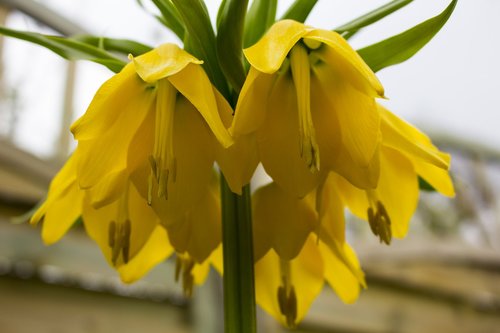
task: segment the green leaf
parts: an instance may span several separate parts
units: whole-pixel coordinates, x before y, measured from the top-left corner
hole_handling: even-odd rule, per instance
[[[114,72],[119,72],[125,64],[125,62],[102,49],[85,43],[80,41],[58,36],[52,36],[31,32],[19,31],[0,26],[0,34],[34,43],[49,49],[64,58],[70,60],[87,60],[101,64],[107,67]]]
[[[414,0],[394,0],[378,8],[347,23],[334,29],[337,33],[345,33],[349,32],[352,33],[357,31],[362,28],[372,24],[380,20],[398,10],[402,8],[412,2]]]
[[[208,12],[202,0],[171,0],[179,13],[185,27],[184,45],[186,50],[204,62],[203,66],[207,74],[212,82],[223,95],[227,96],[228,88],[224,77],[218,65],[215,34],[212,27]]]
[[[375,73],[376,72],[389,66],[401,63],[407,60],[413,56],[435,36],[448,20],[456,6],[457,0],[453,0],[445,10],[440,14],[402,33],[385,40],[358,50],[360,55]]]
[[[81,35],[79,36],[72,37],[73,40],[79,41],[92,46],[97,47],[106,51],[113,52],[126,56],[131,54],[135,57],[150,51],[152,47],[135,41],[124,39],[117,39],[104,37],[100,37],[88,35]]]
[[[264,34],[270,26],[274,23],[277,9],[277,0],[254,0],[251,5],[249,10],[246,16],[244,34],[244,41],[243,46],[246,48],[256,43]]]
[[[219,65],[230,84],[236,92],[240,91],[246,77],[246,72],[244,68],[242,51],[243,41],[243,30],[248,3],[248,0],[225,0],[221,5],[218,16],[217,35],[217,53]]]
[[[168,28],[178,36],[180,40],[184,40],[185,36],[185,27],[183,23],[182,18],[176,8],[170,0],[151,0],[160,11],[161,15],[156,18],[164,25]]]
[[[316,4],[318,0],[296,0],[288,9],[282,17],[281,19],[291,19],[295,20],[299,22],[305,22],[305,21]]]

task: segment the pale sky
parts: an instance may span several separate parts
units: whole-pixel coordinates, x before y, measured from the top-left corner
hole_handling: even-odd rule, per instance
[[[385,88],[388,101],[384,102],[392,111],[431,133],[443,133],[495,147],[500,141],[500,109],[498,99],[500,68],[500,47],[497,36],[500,31],[500,0],[461,0],[447,25],[419,54],[406,63],[382,70],[378,75]],[[64,61],[42,48],[9,39],[6,43],[4,62],[6,66],[6,85],[17,91],[19,112],[14,141],[24,148],[41,156],[50,157],[57,141],[62,103],[60,96],[64,83]],[[178,42],[157,21],[139,8],[135,0],[44,0],[45,4],[58,11],[96,35],[135,39],[154,46],[166,42]],[[449,0],[417,0],[399,12],[370,27],[353,39],[352,44],[357,48],[377,41],[403,31],[424,20],[440,13],[448,4]],[[320,0],[307,22],[311,26],[330,29],[387,2],[378,0]],[[112,73],[98,65],[81,62],[78,66],[78,81],[75,102],[75,117],[83,113],[96,90]],[[12,15],[7,24],[20,29],[40,29],[37,25],[19,15]],[[209,9],[214,16],[220,1],[206,0]],[[6,119],[4,107],[0,112],[0,134],[4,134],[6,128],[1,124],[2,119]],[[280,1],[280,13],[292,1]]]

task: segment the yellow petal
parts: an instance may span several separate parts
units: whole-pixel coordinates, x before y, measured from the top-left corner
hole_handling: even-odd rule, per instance
[[[314,192],[302,199],[298,199],[294,196],[285,192],[275,183],[271,183],[258,189],[253,196],[253,219],[254,245],[255,261],[261,257],[272,247],[282,259],[290,260],[296,257],[300,251],[309,235],[317,227],[317,215],[315,209]]]
[[[233,192],[241,195],[242,187],[250,182],[252,176],[259,162],[256,138],[254,133],[246,135],[243,135],[237,138],[232,146],[225,148],[219,145],[215,145],[216,160],[230,188]],[[214,91],[217,102],[220,117],[226,127],[229,127],[233,119],[232,110],[227,102],[224,98],[215,88]]]
[[[271,93],[266,121],[258,132],[257,141],[260,157],[265,170],[280,187],[298,197],[303,197],[318,185],[322,176],[322,172],[311,173],[307,164],[301,156],[299,132],[299,125],[297,105],[293,82],[290,74],[283,74],[277,81]]]
[[[123,204],[118,200],[110,204],[98,209],[93,209],[87,197],[84,201],[83,212],[83,216],[84,225],[88,235],[98,244],[108,262],[112,265],[112,251],[109,240],[110,226],[111,222],[120,223],[125,223],[119,218],[123,215],[126,219],[127,214],[130,222],[130,234],[128,254],[129,254],[129,260],[135,257],[147,241],[159,221],[151,208],[143,198],[139,194],[133,185],[129,185],[129,189],[124,195],[123,200],[127,200],[128,208],[127,212],[121,212]],[[124,263],[123,256],[120,256],[114,265],[118,267]],[[128,197],[125,196],[128,192]]]
[[[175,111],[173,130],[173,147],[176,163],[175,174],[168,177],[167,199],[155,195],[156,187],[153,186],[152,205],[164,224],[169,224],[176,219],[183,216],[185,212],[192,210],[205,194],[212,175],[212,168],[215,158],[214,147],[216,143],[200,113],[182,96],[178,96]],[[135,178],[134,182],[148,183],[148,177],[143,179]]]
[[[254,132],[259,129],[266,116],[269,94],[276,78],[276,76],[260,72],[251,66],[239,96],[233,121],[229,131],[233,137],[237,137]]]
[[[313,29],[293,20],[284,20],[278,22],[271,26],[267,33],[254,45],[244,50],[244,54],[251,65],[261,72],[270,74],[276,72],[281,66],[291,48],[305,35]]]
[[[308,32],[304,39],[306,40],[314,40],[326,44],[326,45],[316,50],[312,51],[343,77],[347,81],[362,92],[373,97],[384,97],[384,88],[374,73],[354,49],[350,46],[346,40],[337,33],[333,31],[315,29]]]
[[[205,120],[210,129],[222,146],[227,147],[233,144],[233,140],[228,131],[223,124],[219,116],[216,99],[214,93],[211,82],[201,66],[194,64],[188,64],[183,70],[167,78],[171,84],[195,107]]]
[[[374,154],[372,159],[367,166],[363,166],[355,162],[348,152],[346,147],[342,146],[341,130],[338,117],[336,115],[336,110],[330,101],[326,91],[324,91],[317,77],[312,76],[311,103],[311,107],[314,125],[316,129],[318,143],[321,154],[322,168],[326,170],[332,170],[349,180],[351,183],[360,188],[367,189],[375,188],[377,184],[379,175],[379,159],[377,150]]]
[[[75,186],[76,182],[77,168],[76,170],[77,161],[78,149],[68,160],[63,166],[53,179],[50,184],[46,200],[37,210],[33,215],[30,220],[30,224],[36,224],[41,220],[52,203],[64,197],[65,193]]]
[[[218,178],[214,175],[211,185],[206,187],[204,193],[204,197],[181,217],[166,226],[171,244],[177,252],[182,253],[186,252],[198,263],[204,262],[209,256],[221,243],[221,222]]]
[[[320,224],[319,228],[320,232],[320,239],[323,239],[323,236],[328,236],[328,239],[334,239],[342,243],[344,242],[345,238],[344,206],[342,202],[336,184],[335,177],[332,172],[318,189],[318,192],[316,202],[316,207],[319,212]]]
[[[380,105],[379,106],[381,117],[381,128],[383,139],[383,144],[406,153],[412,160],[418,158],[446,170],[449,168],[450,156],[441,152],[433,145],[428,137],[410,124],[401,119]]]
[[[201,64],[204,62],[199,60],[174,44],[166,43],[140,56],[134,58],[132,57],[136,72],[146,82],[152,83],[164,78],[175,74],[182,70],[189,64]]]
[[[324,281],[323,279],[324,265],[315,238],[311,236],[308,239],[299,255],[290,262],[290,270],[291,282],[295,290],[297,302],[297,310],[296,323],[300,322],[306,314],[312,303],[322,290]],[[280,268],[280,257],[273,251],[269,251],[266,255],[255,264],[255,273],[256,301],[263,309],[283,324],[286,325],[286,318],[281,314],[277,296],[278,290],[282,283]]]
[[[127,104],[122,108],[118,108],[110,103],[109,108],[98,110],[102,113],[118,113],[119,115],[112,124],[108,124],[106,131],[93,139],[79,141],[78,149],[81,151],[78,163],[78,169],[79,185],[84,189],[90,188],[106,178],[111,182],[108,177],[121,177],[127,168],[128,162],[129,147],[135,135],[147,117],[148,113],[154,112],[154,95],[150,93],[143,94],[138,98],[128,95],[124,90],[124,94],[116,98],[116,100],[126,100]]]
[[[169,242],[166,230],[162,227],[158,225],[155,228],[147,241],[135,256],[126,264],[121,265],[118,269],[122,282],[131,283],[137,281],[149,272],[153,267],[162,262],[173,253],[173,249]]]
[[[112,129],[121,127],[122,122],[129,122],[131,117],[139,124],[142,117],[143,118],[154,98],[154,94],[152,89],[148,89],[147,85],[138,76],[135,72],[133,64],[128,64],[123,68],[121,72],[115,75],[103,84],[98,90],[84,115],[80,118],[71,126],[71,130],[76,140],[87,140],[105,135]]]
[[[355,302],[359,295],[361,289],[361,285],[357,276],[363,276],[363,273],[360,268],[359,262],[353,249],[346,243],[344,243],[343,250],[345,257],[351,265],[346,265],[344,259],[339,257],[320,241],[319,247],[324,263],[325,270],[324,275],[326,280],[339,297],[344,303],[351,304]],[[352,269],[354,268],[357,273],[353,274]]]
[[[408,230],[410,220],[415,211],[418,202],[419,190],[418,186],[417,175],[412,164],[404,155],[393,149],[388,147],[381,148],[381,167],[379,183],[377,187],[373,192],[375,196],[371,199],[380,201],[384,206],[391,220],[391,225],[392,235],[397,238],[401,238],[405,236]],[[352,213],[361,218],[367,220],[367,211],[370,206],[366,192],[356,188],[344,180],[337,179],[340,193]]]
[[[209,260],[211,264],[220,275],[223,276],[223,255],[222,242],[212,253],[209,258]]]
[[[416,172],[408,159],[396,151],[389,148],[384,147],[382,151],[381,160],[381,172],[379,185],[376,191],[380,199],[384,205],[391,219],[391,228],[394,237],[399,238],[406,236],[409,226],[409,222],[415,211],[417,206],[419,194],[419,190]]]
[[[367,167],[374,155],[380,141],[380,118],[376,103],[373,98],[361,93],[350,85],[337,77],[335,74],[324,65],[314,67],[314,74],[316,75],[325,94],[330,100],[332,106],[337,117],[341,132],[342,143],[346,150],[352,158],[355,163],[362,167]]]
[[[426,181],[435,189],[442,194],[449,197],[455,197],[455,192],[453,183],[448,171],[431,164],[425,162],[421,160],[412,160],[413,165],[418,175],[420,176]]]
[[[77,220],[82,213],[83,196],[84,192],[80,190],[75,182],[69,187],[65,191],[61,192],[61,196],[47,203],[41,235],[45,244],[49,245],[59,241],[62,237]]]

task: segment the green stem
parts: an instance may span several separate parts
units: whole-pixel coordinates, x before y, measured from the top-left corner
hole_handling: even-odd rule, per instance
[[[254,273],[252,229],[250,187],[246,185],[241,196],[231,192],[222,174],[221,177],[222,221],[223,234],[224,284],[224,307],[225,333],[256,333]]]

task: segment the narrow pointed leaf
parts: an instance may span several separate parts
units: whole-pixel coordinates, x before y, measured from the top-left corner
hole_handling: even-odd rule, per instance
[[[243,30],[248,2],[248,0],[224,0],[220,8],[217,25],[218,34],[217,35],[217,55],[220,67],[228,80],[235,91],[239,92],[245,80],[246,74],[243,64],[243,56],[242,52],[243,40]]]
[[[70,60],[89,60],[104,65],[114,72],[118,72],[125,64],[125,62],[102,49],[73,39],[57,36],[46,35],[33,32],[28,32],[15,30],[4,27],[0,27],[0,34],[34,43],[49,49],[64,58]]]
[[[176,8],[170,0],[151,0],[160,11],[161,16],[157,16],[158,20],[178,36],[180,40],[183,40],[185,36],[185,27],[183,23],[182,19],[179,13]]]
[[[305,22],[305,21],[316,4],[318,0],[296,0],[288,9],[285,13],[281,19],[292,19],[299,22]]]
[[[182,20],[186,30],[185,31],[184,43],[186,50],[204,62],[203,66],[210,79],[220,92],[226,95],[227,87],[225,79],[218,65],[216,50],[216,43],[215,34],[213,30],[208,12],[204,3],[202,0],[172,0]]]
[[[457,0],[453,0],[445,10],[440,14],[402,33],[377,43],[358,50],[358,52],[361,56],[374,72],[378,71],[389,66],[401,63],[407,60],[413,56],[435,36],[448,20],[456,6]]]
[[[277,0],[254,0],[251,5],[249,10],[246,16],[244,34],[244,49],[256,43],[264,34],[270,26],[274,23],[277,9]]]
[[[414,0],[394,0],[378,8],[347,23],[334,29],[337,33],[344,33],[348,32],[352,33],[362,28],[372,24],[380,20],[398,10],[402,8],[412,2]]]
[[[73,39],[104,50],[110,52],[112,52],[127,56],[131,54],[135,57],[150,51],[153,47],[132,40],[122,39],[117,39],[104,37],[100,37],[88,35],[83,35],[79,36],[76,36],[71,39]]]

